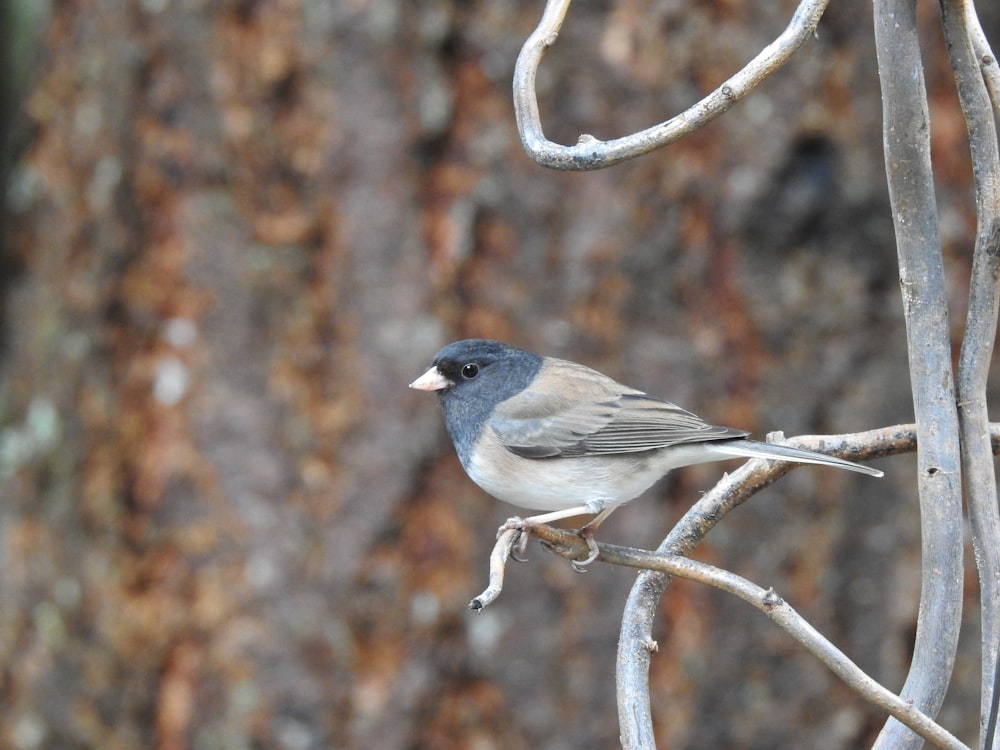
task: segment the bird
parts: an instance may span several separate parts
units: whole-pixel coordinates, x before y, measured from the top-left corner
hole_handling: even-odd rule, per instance
[[[589,565],[599,554],[593,534],[614,510],[637,497],[673,469],[689,465],[742,457],[825,465],[879,477],[884,473],[877,469],[816,452],[752,440],[743,429],[713,425],[681,407],[628,386],[580,363],[537,354],[494,339],[465,339],[448,344],[435,354],[430,368],[408,386],[413,389],[438,393],[447,429],[463,469],[476,485],[496,498],[519,507],[544,512],[523,520],[541,524],[581,515],[593,516],[578,532],[588,543],[589,556],[576,565]]]

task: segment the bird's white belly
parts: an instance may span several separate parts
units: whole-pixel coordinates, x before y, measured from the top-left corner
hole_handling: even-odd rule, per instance
[[[517,506],[537,511],[555,511],[586,505],[594,514],[607,507],[620,505],[638,496],[658,480],[666,471],[662,464],[646,454],[567,458],[557,457],[542,459],[523,458],[504,450],[495,453],[491,462],[478,461],[474,458],[466,468],[471,479],[492,496]]]
[[[557,511],[584,505],[592,512],[596,513],[608,507],[616,507],[636,498],[672,469],[695,464],[732,458],[732,455],[720,455],[711,443],[697,443],[678,445],[655,451],[579,457],[523,458],[510,452],[496,441],[494,450],[474,452],[466,471],[474,482],[494,497],[520,507],[540,511]],[[484,453],[491,456],[491,461],[481,460]],[[486,439],[487,443],[496,439],[490,434]]]

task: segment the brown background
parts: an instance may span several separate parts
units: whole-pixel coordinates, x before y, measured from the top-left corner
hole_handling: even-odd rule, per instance
[[[478,618],[464,607],[484,586],[495,526],[512,512],[470,484],[447,442],[434,398],[405,388],[447,340],[484,335],[585,362],[717,421],[764,432],[851,432],[911,420],[904,337],[881,152],[881,117],[869,2],[834,0],[817,35],[787,67],[724,118],[669,149],[597,174],[557,174],[531,164],[519,148],[509,85],[516,53],[542,11],[539,2],[255,0],[62,0],[43,21],[25,74],[13,124],[0,374],[0,543],[0,745],[15,748],[548,748],[616,747],[613,665],[620,612],[634,573],[597,565],[584,577],[533,545],[528,566],[514,566],[500,601]],[[726,520],[697,555],[777,590],[876,678],[898,689],[906,672],[920,579],[912,458],[885,460],[883,481],[817,469],[799,470]],[[662,748],[864,747],[883,720],[753,610],[720,594],[681,581],[669,591],[660,613],[652,687]],[[723,81],[784,28],[794,4],[624,0],[576,5],[539,78],[547,135],[569,143],[582,132],[611,138],[671,116]],[[938,33],[936,7],[924,7],[936,170],[956,340],[960,336],[973,217],[962,123]],[[725,466],[681,470],[606,524],[603,540],[651,547]],[[976,736],[978,655],[974,574],[970,574],[965,645],[942,721],[969,742]],[[982,3],[987,36],[1000,39],[1000,12]]]

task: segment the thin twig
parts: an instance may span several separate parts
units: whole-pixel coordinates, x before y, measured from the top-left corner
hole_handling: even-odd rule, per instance
[[[469,608],[478,614],[496,599],[502,590],[506,563],[522,531],[517,529],[507,529],[500,533],[490,557],[490,564],[489,585],[481,594],[470,601]]]
[[[980,28],[970,0],[941,0],[944,35],[960,101],[967,127],[976,194],[977,224],[966,326],[958,367],[957,387],[964,475],[971,534],[980,581],[981,651],[981,747],[992,748],[995,723],[995,680],[1000,629],[1000,524],[994,466],[988,433],[987,386],[1000,306],[1000,158],[993,110],[973,41],[973,28]]]
[[[815,35],[817,26],[829,0],[802,0],[786,29],[741,70],[697,103],[669,120],[636,133],[608,141],[601,141],[590,135],[582,135],[575,146],[562,146],[546,139],[541,124],[535,83],[538,69],[546,49],[555,43],[571,0],[548,0],[540,23],[524,44],[516,62],[513,84],[515,114],[522,143],[530,158],[540,165],[559,170],[592,170],[607,167],[644,154],[673,142],[701,127],[728,110],[781,67],[806,40]]]

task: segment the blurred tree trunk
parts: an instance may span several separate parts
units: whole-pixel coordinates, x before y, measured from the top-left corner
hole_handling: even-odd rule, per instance
[[[275,0],[186,3],[69,1],[54,4],[21,114],[23,148],[11,170],[9,252],[24,272],[6,291],[5,357],[0,365],[0,512],[5,574],[0,581],[1,738],[10,747],[186,748],[191,747],[610,747],[617,742],[613,672],[618,617],[633,574],[604,568],[581,578],[535,549],[491,612],[472,619],[464,603],[482,588],[495,525],[510,513],[472,487],[446,444],[434,402],[405,389],[442,342],[467,335],[493,336],[589,363],[721,421],[763,432],[846,432],[910,419],[891,230],[880,155],[877,82],[864,2],[848,0],[830,8],[818,40],[747,104],[670,151],[601,174],[553,175],[526,162],[514,132],[509,84],[515,53],[541,10],[539,3],[339,3]],[[906,471],[876,487],[806,470],[740,513],[740,529],[720,530],[709,553],[780,591],[877,678],[892,686],[905,672],[914,597],[915,522]],[[668,747],[860,746],[882,722],[738,604],[680,585],[668,595],[653,687],[661,741]],[[725,77],[782,28],[793,5],[746,8],[712,2],[677,10],[651,0],[626,0],[609,9],[577,7],[556,53],[542,68],[555,137],[609,136],[661,120]],[[679,475],[607,524],[607,539],[648,546],[721,468],[701,467]],[[969,165],[945,161],[943,198],[957,245],[972,233],[963,188]],[[948,92],[937,91],[942,154],[964,128]],[[975,720],[946,706],[943,723]]]
[[[405,379],[437,342],[439,328],[421,308],[427,295],[414,245],[388,231],[420,223],[409,204],[414,185],[398,175],[413,160],[392,128],[368,126],[404,119],[396,83],[349,79],[352,61],[323,72],[328,46],[354,46],[355,63],[364,51],[341,18],[309,18],[288,3],[237,3],[196,10],[79,2],[54,7],[36,86],[25,104],[35,134],[18,170],[16,190],[30,195],[11,240],[30,272],[9,300],[12,345],[4,369],[6,436],[4,527],[9,566],[4,588],[9,734],[42,732],[47,744],[104,747],[188,747],[198,738],[226,747],[303,731],[339,746],[333,714],[355,654],[345,590],[406,488],[410,470],[393,446],[406,419]],[[418,351],[399,352],[400,343],[424,341]]]

